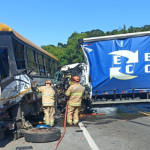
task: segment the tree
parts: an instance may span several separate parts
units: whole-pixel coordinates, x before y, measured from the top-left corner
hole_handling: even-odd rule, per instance
[[[66,59],[67,61],[64,62],[63,60],[62,65],[70,64],[75,63],[79,63],[83,62],[84,58],[83,53],[81,49],[81,47],[78,42],[79,39],[86,38],[87,36],[87,34],[85,33],[79,33],[75,32],[68,38],[67,45],[66,49],[61,58],[62,60]]]
[[[128,32],[126,29],[126,25],[123,25],[123,27],[120,31],[119,29],[119,34],[124,34]]]
[[[134,29],[133,25],[132,27],[131,25],[128,29],[128,33],[132,33],[135,32]]]
[[[66,48],[67,45],[65,44],[61,44],[63,43],[58,42],[58,46],[56,47]]]

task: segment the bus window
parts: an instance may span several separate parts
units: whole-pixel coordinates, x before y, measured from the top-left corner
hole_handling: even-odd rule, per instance
[[[43,56],[43,55],[38,53],[38,63],[42,65],[44,65]]]
[[[47,75],[46,74],[45,71],[44,60],[44,56],[43,55],[38,53],[38,62],[40,71],[40,75],[43,76]]]
[[[9,69],[8,58],[8,54],[6,49],[0,49],[0,82],[2,78],[3,79],[9,76]]]
[[[27,49],[27,56],[28,64],[28,68],[32,69],[35,68],[31,73],[33,75],[39,75],[38,66],[37,67],[36,56],[35,51],[30,48],[27,47],[26,51]]]
[[[57,68],[61,67],[60,66],[60,63],[58,61],[57,63]]]
[[[57,67],[57,62],[55,60],[55,71],[56,73],[57,69],[58,65]]]
[[[25,64],[24,53],[24,45],[20,43],[16,40],[13,38],[12,39],[13,49],[15,57],[17,68],[18,69],[22,69],[26,68]]]
[[[46,68],[47,76],[50,77],[50,62],[48,57],[45,57],[45,62]]]
[[[53,60],[54,59],[50,58],[50,75],[53,79],[54,74],[53,73]]]
[[[50,57],[49,61],[50,59],[50,77],[52,77],[52,61]]]
[[[55,64],[53,63],[55,63],[53,59],[51,59],[51,77],[54,77],[55,69]]]

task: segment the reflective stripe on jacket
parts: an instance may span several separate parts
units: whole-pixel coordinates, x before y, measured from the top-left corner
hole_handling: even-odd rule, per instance
[[[66,96],[70,96],[69,101],[69,105],[72,106],[81,106],[82,97],[84,92],[84,87],[78,83],[74,83],[76,84],[71,85],[66,92]]]
[[[42,105],[45,106],[54,106],[54,97],[55,93],[54,89],[50,86],[42,86],[37,88],[37,92],[41,92],[42,94]]]
[[[52,93],[42,93],[42,96],[47,95],[55,96],[54,95],[53,93]]]

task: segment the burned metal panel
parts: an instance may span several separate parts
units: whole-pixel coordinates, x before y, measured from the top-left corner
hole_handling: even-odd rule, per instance
[[[2,92],[5,88],[7,86],[12,82],[14,81],[14,77],[13,76],[9,76],[11,77],[6,78],[1,81],[1,90]]]

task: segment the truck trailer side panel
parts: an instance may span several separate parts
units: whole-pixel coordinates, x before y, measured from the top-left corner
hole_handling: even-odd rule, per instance
[[[93,37],[91,41],[86,39],[86,40],[83,39],[82,48],[84,52],[87,57],[89,66],[89,74],[91,77],[92,83],[91,81],[93,96],[96,92],[98,95],[107,94],[113,94],[115,90],[116,95],[117,94],[122,93],[130,93],[134,90],[135,93],[144,92],[149,92],[150,90],[150,33],[148,32],[147,32],[149,35],[143,35],[134,36],[138,33],[132,35],[135,35],[133,36],[128,36],[121,38],[117,35],[117,38],[113,38],[116,36],[113,36],[107,40],[107,38],[101,40],[97,38],[99,40],[93,40],[94,38]]]

